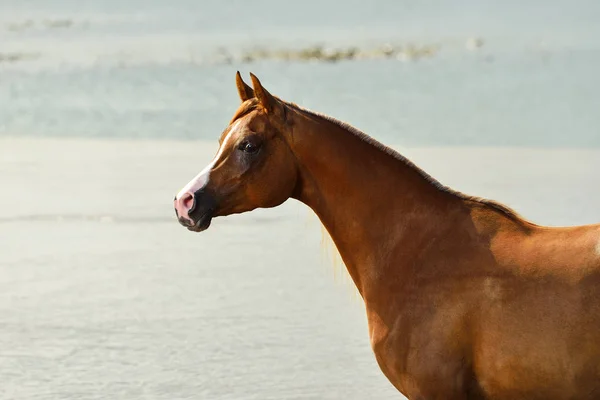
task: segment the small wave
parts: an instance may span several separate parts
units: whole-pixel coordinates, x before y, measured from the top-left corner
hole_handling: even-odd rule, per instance
[[[34,60],[40,57],[40,53],[30,53],[12,52],[6,53],[0,52],[0,63],[12,63],[24,61]]]
[[[5,29],[10,32],[22,32],[31,30],[54,29],[64,29],[73,27],[77,24],[74,20],[67,18],[58,18],[54,19],[50,18],[37,21],[30,19],[23,20],[19,21],[7,22],[4,25]],[[83,22],[81,25],[85,25]]]
[[[102,66],[120,66],[182,64],[213,66],[239,64],[249,64],[264,61],[270,61],[291,63],[312,62],[332,63],[346,61],[382,59],[392,59],[406,62],[437,56],[441,49],[441,44],[404,44],[382,43],[372,46],[339,46],[334,43],[307,45],[298,48],[292,47],[249,47],[236,45],[215,47],[203,39],[195,37],[165,36],[153,37],[151,35],[132,38],[111,37],[73,38],[67,41],[60,41],[50,37],[25,39],[14,41],[0,53],[0,63],[12,68],[22,69],[41,70],[59,65],[63,68],[68,66],[88,68]]]
[[[319,45],[311,46],[299,49],[268,51],[270,50],[257,50],[245,52],[238,61],[248,63],[263,60],[296,61],[311,61],[334,62],[349,60],[391,58],[405,61],[434,56],[440,49],[440,45],[416,45],[412,44],[404,45],[399,45],[386,44],[376,47],[362,49],[358,47],[338,48],[329,48]]]

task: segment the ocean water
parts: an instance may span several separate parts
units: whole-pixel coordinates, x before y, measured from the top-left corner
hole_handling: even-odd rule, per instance
[[[290,3],[270,0],[213,2],[184,0],[162,1],[83,1],[2,0],[0,9],[0,136],[204,139],[215,140],[239,104],[234,85],[234,71],[255,72],[269,90],[281,97],[345,120],[384,142],[411,145],[491,145],[565,147],[599,147],[600,99],[600,3],[591,0],[563,1],[411,1],[335,2],[331,0]],[[436,55],[416,60],[376,59],[324,62],[241,61],[238,55],[257,49],[298,49],[320,44],[329,49],[353,45],[365,50],[387,45],[439,46]],[[473,51],[468,45],[479,39],[483,45]]]
[[[239,104],[234,83],[235,70],[255,72],[270,91],[286,99],[339,118],[396,148],[444,183],[467,193],[503,201],[534,222],[556,226],[600,222],[600,77],[600,3],[593,1],[375,1],[319,2],[150,0],[144,1],[0,0],[0,399],[348,399],[401,399],[379,370],[370,349],[363,306],[350,281],[321,244],[321,227],[306,207],[292,201],[274,209],[217,219],[204,234],[192,234],[177,224],[172,208],[172,196],[211,159],[217,147],[217,138]],[[244,63],[240,55],[257,50],[301,49],[320,44],[327,48],[357,47],[367,50],[389,45],[438,46],[435,55],[419,59],[366,59],[335,62],[261,60]]]

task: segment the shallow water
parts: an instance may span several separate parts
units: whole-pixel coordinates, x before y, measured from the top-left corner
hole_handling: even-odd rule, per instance
[[[272,0],[212,2],[186,0],[86,1],[5,0],[0,2],[0,381],[0,399],[391,399],[399,396],[379,371],[370,349],[363,306],[348,278],[333,264],[321,246],[321,226],[303,205],[289,201],[280,208],[215,220],[209,231],[199,235],[188,232],[175,222],[171,198],[215,153],[218,136],[238,104],[233,78],[236,70],[256,72],[269,90],[283,98],[338,117],[402,151],[433,176],[459,190],[505,202],[533,221],[557,226],[600,222],[600,112],[600,3],[593,1],[474,1],[348,1],[343,9],[332,1],[276,2]],[[296,49],[320,43],[326,47],[355,46],[368,49],[390,44],[440,45],[440,52],[419,60],[375,59],[337,62],[238,62],[235,57],[254,48]],[[482,38],[483,47],[468,49],[473,38]]]
[[[254,71],[272,93],[310,108],[341,118],[383,141],[411,145],[507,145],[600,147],[600,99],[600,23],[600,3],[590,0],[541,2],[503,2],[464,0],[450,4],[441,0],[425,2],[401,1],[349,2],[341,9],[335,1],[279,2],[268,0],[251,2],[153,1],[3,1],[0,5],[0,112],[0,135],[216,139],[238,104],[234,83],[235,70]],[[227,59],[254,48],[283,49],[301,48],[319,43],[332,48],[351,45],[369,49],[388,44],[438,45],[440,50],[432,56],[416,60],[359,60],[331,63],[310,61],[289,63],[266,60],[249,63]],[[467,49],[474,38],[481,38],[483,46],[475,50]]]

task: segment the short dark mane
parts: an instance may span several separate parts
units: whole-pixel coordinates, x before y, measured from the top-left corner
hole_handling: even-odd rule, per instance
[[[439,190],[456,196],[464,200],[475,202],[489,207],[513,220],[524,221],[524,219],[515,211],[509,207],[493,200],[468,195],[444,185],[420,168],[410,160],[395,150],[385,145],[351,125],[325,114],[310,110],[290,102],[283,102],[288,106],[300,112],[308,114],[325,120],[334,124],[356,136],[361,140],[402,162],[417,172],[428,182]]]

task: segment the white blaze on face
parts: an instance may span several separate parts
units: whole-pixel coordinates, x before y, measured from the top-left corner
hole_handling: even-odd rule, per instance
[[[239,120],[234,123],[224,139],[222,144],[220,147],[218,152],[211,162],[195,177],[185,186],[181,190],[176,196],[176,200],[179,200],[184,194],[188,193],[192,194],[199,190],[203,188],[208,184],[210,177],[210,173],[212,169],[221,157],[225,148],[228,144],[229,140],[233,137],[238,128],[241,121]]]

